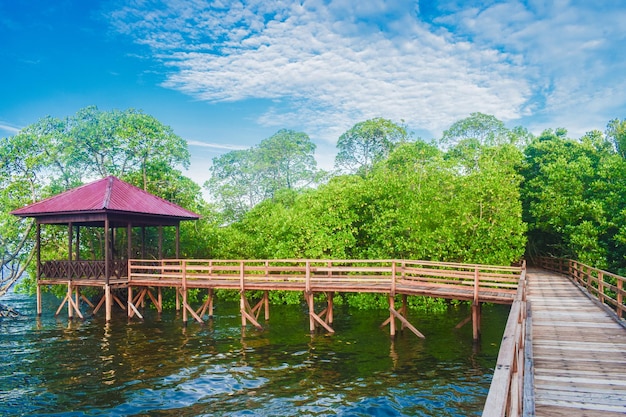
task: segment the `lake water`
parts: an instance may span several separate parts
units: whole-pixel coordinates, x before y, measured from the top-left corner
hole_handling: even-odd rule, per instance
[[[106,325],[102,316],[81,320],[68,321],[65,309],[58,318],[53,316],[60,301],[50,297],[44,299],[44,312],[41,318],[36,318],[34,297],[11,293],[0,300],[25,315],[18,319],[0,321],[0,415],[129,416],[461,416],[480,415],[488,390],[508,312],[509,306],[487,306],[483,307],[482,338],[479,344],[472,343],[471,323],[457,331],[453,327],[470,313],[466,306],[451,307],[446,314],[409,313],[409,320],[427,337],[424,341],[406,330],[391,340],[387,328],[378,328],[388,315],[385,310],[363,311],[335,306],[335,335],[309,334],[307,308],[295,306],[270,306],[270,320],[262,332],[249,327],[242,331],[237,303],[217,303],[214,320],[202,326],[191,322],[185,327],[176,312],[165,312],[159,317],[156,312],[147,310],[145,321],[127,321],[122,310],[115,310],[112,323]]]

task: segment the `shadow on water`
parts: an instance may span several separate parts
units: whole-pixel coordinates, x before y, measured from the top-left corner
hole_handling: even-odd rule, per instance
[[[272,416],[333,415],[356,416],[456,416],[481,415],[509,308],[505,306],[485,306],[483,310],[483,337],[478,345],[472,342],[471,325],[457,331],[453,327],[470,313],[466,307],[451,307],[446,314],[410,314],[410,321],[427,336],[423,341],[406,330],[391,341],[387,328],[378,328],[388,315],[386,311],[359,311],[336,307],[335,335],[308,334],[308,318],[304,309],[296,306],[272,306],[270,320],[263,331],[248,329],[242,332],[238,306],[234,304],[218,304],[215,318],[202,327],[194,322],[184,327],[175,312],[166,312],[159,317],[154,311],[146,311],[146,320],[128,322],[121,312],[107,325],[100,316],[81,321],[70,321],[65,317],[52,317],[59,301],[47,299],[42,318],[36,319],[34,299],[16,293],[2,299],[25,315],[17,319],[0,321],[0,348],[4,356],[0,368],[0,415],[137,416],[255,415]]]

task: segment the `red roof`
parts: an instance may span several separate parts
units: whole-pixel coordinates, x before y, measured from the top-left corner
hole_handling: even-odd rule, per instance
[[[86,213],[112,213],[146,215],[181,220],[199,220],[199,215],[114,177],[109,177],[75,188],[54,196],[13,211],[12,214],[22,217],[40,217],[63,214],[64,215]]]

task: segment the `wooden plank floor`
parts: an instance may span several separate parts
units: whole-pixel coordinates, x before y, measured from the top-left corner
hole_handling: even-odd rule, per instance
[[[528,297],[532,311],[532,343],[534,359],[534,376],[536,416],[626,416],[626,330],[612,319],[605,311],[594,303],[565,276],[541,270],[528,270]]]

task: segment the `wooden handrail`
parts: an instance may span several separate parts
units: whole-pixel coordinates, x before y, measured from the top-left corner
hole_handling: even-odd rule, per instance
[[[302,283],[304,291],[310,291],[329,283],[352,285],[375,285],[386,286],[391,293],[421,286],[438,287],[443,291],[454,288],[464,288],[472,293],[467,299],[482,303],[485,292],[493,291],[508,295],[511,302],[515,293],[522,268],[517,267],[402,260],[313,260],[309,259],[281,260],[151,260],[132,259],[128,261],[129,283],[137,285],[150,280],[168,281],[174,285],[184,277],[186,286],[193,287],[192,282],[219,282],[242,290],[252,283],[282,283],[281,285]],[[402,266],[400,275],[397,270],[399,262]]]
[[[542,268],[566,275],[579,286],[586,289],[587,292],[597,300],[611,309],[620,321],[626,318],[625,288],[626,277],[611,273],[607,271],[592,267],[574,260],[568,259],[548,257],[542,257],[538,259]]]
[[[495,417],[533,415],[528,408],[528,404],[535,404],[528,399],[530,391],[526,388],[533,382],[527,377],[531,370],[527,369],[529,363],[528,356],[532,354],[527,347],[530,322],[527,321],[526,278],[525,264],[520,277],[515,300],[512,305],[505,329],[495,368],[493,377],[483,411],[482,417]]]

